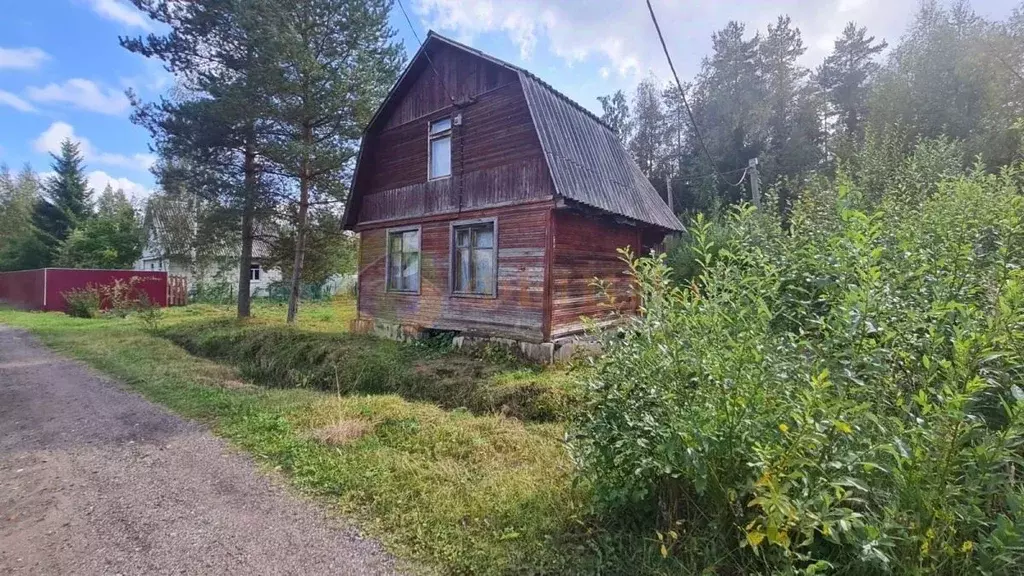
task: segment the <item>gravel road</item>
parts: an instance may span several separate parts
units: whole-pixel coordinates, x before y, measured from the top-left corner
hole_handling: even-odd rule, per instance
[[[247,574],[393,574],[394,562],[374,541],[366,540],[308,502],[292,495],[258,471],[252,460],[194,423],[182,419],[128,391],[76,362],[63,359],[41,346],[25,332],[0,326],[0,574]]]

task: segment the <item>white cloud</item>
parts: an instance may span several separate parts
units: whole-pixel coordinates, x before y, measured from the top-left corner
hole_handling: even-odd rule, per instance
[[[145,171],[152,167],[156,160],[155,155],[147,153],[137,153],[132,155],[104,152],[96,149],[88,139],[75,134],[73,126],[64,122],[57,121],[51,124],[49,128],[33,141],[33,147],[37,152],[57,154],[63,141],[67,139],[78,143],[83,157],[85,161],[115,167],[140,171]]]
[[[29,87],[26,92],[30,99],[37,102],[52,103],[67,103],[84,110],[111,115],[120,115],[129,109],[130,103],[126,95],[117,89],[102,86],[92,81],[80,78],[73,78],[61,84],[53,83],[49,84],[44,87]]]
[[[21,112],[34,112],[35,108],[28,102],[14,94],[0,89],[0,105],[5,105],[13,108]]]
[[[38,68],[44,62],[50,58],[48,54],[42,50],[34,47],[16,48],[6,48],[0,47],[0,69],[17,69],[26,70]]]
[[[90,0],[90,5],[94,12],[107,19],[118,22],[129,27],[136,27],[147,31],[152,29],[149,21],[144,15],[133,8],[117,0]]]
[[[616,77],[632,82],[651,71],[664,80],[669,78],[667,64],[644,1],[599,0],[414,0],[413,8],[424,26],[472,44],[476,37],[486,34],[501,34],[518,48],[520,58],[528,68],[537,57],[550,55],[568,64],[586,61],[595,65],[595,78],[604,77],[603,67],[609,71],[609,81]],[[803,59],[804,66],[816,67],[831,50],[833,42],[849,20],[868,28],[869,33],[892,44],[897,41],[919,6],[919,0],[778,0],[769,3],[758,0],[713,1],[653,0],[653,5],[678,71],[684,81],[693,77],[699,70],[701,59],[712,51],[711,35],[733,19],[745,24],[748,36],[772,23],[779,15],[788,14],[800,29],[807,51]],[[989,0],[986,11],[1007,14],[1018,0]],[[557,77],[548,80],[558,85]]]
[[[88,185],[93,189],[94,193],[99,194],[105,189],[108,184],[115,190],[123,190],[130,200],[135,201],[148,197],[153,193],[153,189],[148,188],[141,184],[124,177],[115,177],[101,170],[96,170],[88,173],[87,176]]]

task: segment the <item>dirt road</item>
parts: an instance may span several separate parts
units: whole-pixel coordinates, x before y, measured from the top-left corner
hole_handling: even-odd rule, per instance
[[[75,362],[59,358],[23,332],[0,326],[0,574],[323,574],[393,574],[393,561],[375,544],[323,515],[315,506],[289,494],[256,469],[252,461],[194,423],[184,421]]]

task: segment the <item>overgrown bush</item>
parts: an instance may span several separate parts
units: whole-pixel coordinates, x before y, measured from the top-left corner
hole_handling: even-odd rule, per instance
[[[65,311],[67,315],[80,318],[94,318],[99,312],[101,307],[102,297],[99,289],[95,286],[90,284],[84,288],[74,289],[61,293],[65,301]]]
[[[432,401],[445,408],[464,407],[476,413],[498,412],[524,419],[545,421],[556,419],[564,412],[565,398],[563,389],[545,380],[540,372],[529,368],[513,371],[516,377],[508,378],[509,367],[447,350],[441,347],[406,344],[363,335],[313,332],[275,326],[246,326],[233,321],[186,323],[165,329],[160,333],[193,354],[231,363],[239,368],[245,378],[269,387],[306,387],[344,394],[398,394],[409,399]]]
[[[699,218],[691,227],[700,274],[689,283],[677,284],[663,257],[628,259],[644,312],[604,337],[605,356],[594,360],[573,425],[572,450],[606,517],[648,529],[664,555],[684,573],[1009,574],[1024,564],[1024,270],[1024,203],[1016,170],[988,176],[979,170],[968,176],[948,179],[915,195],[897,194],[867,201],[841,177],[834,187],[810,190],[795,208],[790,231],[748,206],[730,212],[725,245],[715,246],[712,226]]]
[[[110,283],[98,286],[102,301],[106,305],[108,314],[124,318],[130,314],[144,310],[154,308],[147,293],[138,286],[142,283],[153,279],[133,276],[126,280],[116,279]]]

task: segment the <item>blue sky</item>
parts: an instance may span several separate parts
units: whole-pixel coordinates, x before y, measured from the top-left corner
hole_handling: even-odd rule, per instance
[[[147,132],[129,122],[130,107],[123,91],[130,86],[145,99],[154,99],[173,84],[159,64],[131,54],[119,47],[117,36],[145,34],[154,26],[122,0],[8,0],[0,11],[0,162],[16,169],[26,162],[42,173],[49,169],[49,152],[66,136],[81,141],[93,187],[100,190],[109,182],[139,199],[154,188]],[[666,80],[667,70],[644,3],[640,0],[404,0],[420,39],[431,28],[525,67],[587,107],[598,111],[596,96],[632,87],[648,73]],[[808,49],[804,63],[811,68],[820,62],[847,21],[854,20],[879,37],[895,43],[917,9],[918,0],[757,0],[707,1],[657,0],[653,1],[678,69],[685,80],[697,71],[701,57],[710,51],[710,34],[734,18],[747,24],[748,31],[762,29],[779,14],[788,13],[801,30]],[[1004,18],[1020,0],[976,0],[973,7],[985,17]],[[391,21],[410,55],[418,44],[396,5]]]

